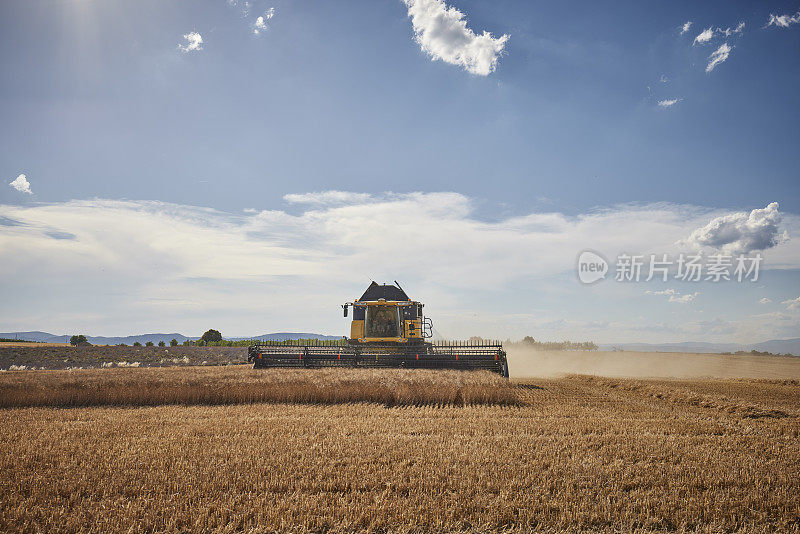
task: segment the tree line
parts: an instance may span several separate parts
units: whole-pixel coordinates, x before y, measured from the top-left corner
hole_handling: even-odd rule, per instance
[[[598,346],[592,341],[575,342],[567,340],[559,342],[548,342],[538,341],[530,336],[525,336],[520,342],[512,342],[508,341],[508,343],[515,345],[520,345],[537,349],[538,350],[550,350],[573,351],[594,351],[598,350]]]

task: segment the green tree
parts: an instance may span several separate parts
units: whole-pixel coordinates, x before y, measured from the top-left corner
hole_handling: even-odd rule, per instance
[[[154,343],[151,341],[147,341],[145,345],[148,347],[154,346]]]
[[[209,342],[215,342],[222,341],[222,335],[218,330],[210,329],[202,335],[200,339],[204,342],[208,343]]]
[[[137,341],[133,343],[133,346],[136,347],[140,347],[142,346],[140,342]]]
[[[88,343],[87,339],[85,335],[72,335],[70,339],[70,344],[73,345],[77,345],[81,343]]]
[[[177,346],[178,345],[178,341],[176,339],[172,339],[170,342],[170,346],[173,347]]]
[[[164,341],[162,340],[163,341],[159,341],[158,346],[160,347],[164,347],[166,345]]]

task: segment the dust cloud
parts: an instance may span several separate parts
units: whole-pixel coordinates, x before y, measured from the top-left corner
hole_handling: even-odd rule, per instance
[[[800,379],[800,357],[682,353],[577,351],[546,351],[514,346],[506,348],[511,378],[554,377],[570,374],[583,374],[610,377],[651,378],[746,378],[781,379]]]

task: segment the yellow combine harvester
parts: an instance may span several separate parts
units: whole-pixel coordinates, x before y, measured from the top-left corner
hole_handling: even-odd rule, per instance
[[[327,366],[424,368],[436,369],[487,370],[509,377],[506,355],[500,342],[430,342],[426,340],[432,336],[432,321],[423,316],[423,303],[412,301],[397,283],[380,285],[372,282],[360,299],[343,304],[345,318],[352,307],[351,337],[340,340],[306,343],[287,341],[275,341],[257,342],[248,348],[248,359],[253,362],[255,368],[280,367],[318,367]]]

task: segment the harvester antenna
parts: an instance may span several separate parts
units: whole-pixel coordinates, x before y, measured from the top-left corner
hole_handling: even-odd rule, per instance
[[[397,287],[402,291],[404,291],[398,282],[395,280],[394,282]]]

